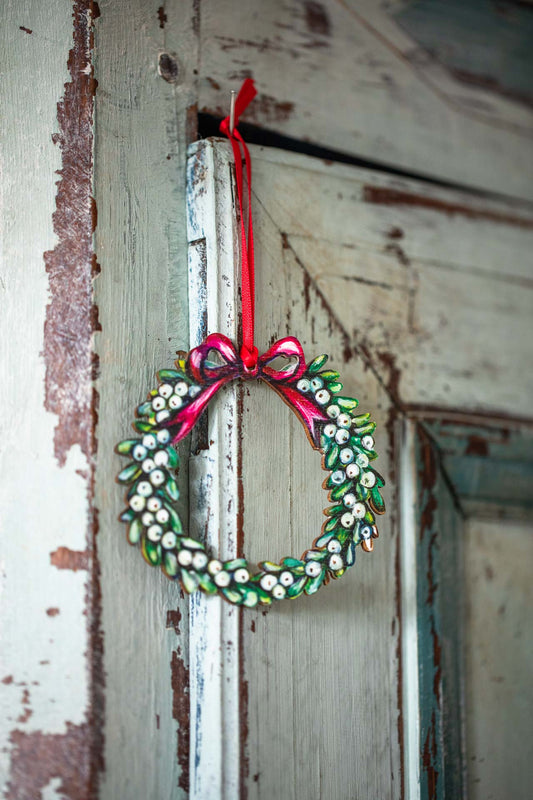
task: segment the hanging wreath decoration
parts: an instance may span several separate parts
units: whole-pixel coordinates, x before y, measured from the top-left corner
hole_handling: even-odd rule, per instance
[[[219,333],[210,334],[201,345],[178,355],[175,368],[158,372],[159,387],[151,391],[147,401],[139,406],[133,426],[140,436],[120,442],[116,451],[131,461],[118,475],[118,481],[128,486],[127,507],[120,519],[128,524],[128,541],[140,547],[147,564],[160,567],[169,578],[178,579],[186,592],[202,591],[208,594],[219,594],[232,603],[249,607],[317,592],[322,585],[343,575],[355,562],[357,544],[369,553],[378,534],[374,518],[385,511],[381,490],[385,481],[370,464],[376,457],[373,435],[375,424],[368,413],[356,414],[357,400],[340,394],[343,387],[337,371],[324,369],[328,356],[322,354],[306,365],[302,346],[294,336],[279,340],[261,357],[253,343],[254,303],[253,239],[251,210],[248,217],[248,241],[244,227],[241,144],[246,158],[248,200],[251,192],[250,156],[245,144],[229,117],[220,126],[233,145],[242,233],[242,296],[243,344],[239,352],[230,339]],[[284,557],[279,563],[260,561],[258,571],[252,571],[246,559],[238,558],[223,562],[210,556],[203,543],[187,536],[175,507],[179,494],[175,477],[180,462],[174,445],[188,435],[220,387],[236,379],[259,379],[275,390],[302,421],[312,447],[322,453],[322,467],[328,474],[323,484],[331,504],[324,512],[327,518],[320,534],[300,558]],[[235,103],[236,120],[256,93],[252,80],[246,80]],[[277,370],[271,363],[280,358],[288,360],[286,366]]]

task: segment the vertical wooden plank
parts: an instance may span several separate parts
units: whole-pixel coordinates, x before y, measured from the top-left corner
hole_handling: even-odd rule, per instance
[[[0,751],[0,776],[4,797],[28,800],[38,797],[95,797],[101,765],[101,744],[91,731],[101,720],[101,649],[95,536],[97,524],[92,505],[95,449],[93,417],[92,334],[98,322],[90,293],[94,266],[92,243],[93,50],[92,23],[95,9],[90,1],[38,3],[29,1],[4,3],[2,31],[3,75],[2,258],[0,337],[2,401],[1,498],[3,538],[1,580],[3,611],[0,618],[2,712]]]
[[[190,599],[189,641],[191,670],[190,700],[191,710],[190,797],[199,800],[208,797],[230,800],[239,794],[239,618],[242,610],[228,604],[219,597],[208,597],[196,592]],[[191,344],[199,344],[208,332],[220,331],[235,341],[237,335],[237,285],[235,279],[235,266],[238,262],[238,239],[234,230],[235,211],[232,199],[229,147],[215,149],[208,141],[191,150],[188,171],[188,229],[189,245],[190,329]],[[236,556],[237,551],[239,490],[238,485],[239,441],[238,408],[239,386],[230,385],[210,404],[204,429],[197,433],[195,453],[191,458],[190,517],[191,534],[204,540],[217,557],[226,560]]]
[[[195,21],[192,2],[101,2],[97,33],[97,71],[96,200],[99,222],[95,233],[100,273],[95,283],[101,329],[96,341],[100,359],[97,490],[99,508],[106,684],[105,752],[106,770],[101,799],[186,798],[189,784],[188,605],[177,587],[158,570],[149,570],[140,553],[127,544],[123,525],[116,520],[124,505],[121,490],[113,481],[123,462],[112,453],[116,442],[128,436],[136,407],[156,383],[156,370],[174,363],[176,349],[187,348],[188,330],[185,189],[187,119],[194,101],[193,86],[196,57]],[[187,509],[187,449],[183,451],[179,481],[182,513]]]

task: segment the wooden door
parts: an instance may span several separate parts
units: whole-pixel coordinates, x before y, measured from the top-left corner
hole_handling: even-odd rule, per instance
[[[476,734],[498,710],[488,704],[486,719],[466,709],[450,736],[449,709],[462,710],[456,696],[503,672],[481,673],[469,650],[462,668],[441,591],[457,574],[438,575],[442,564],[468,568],[481,593],[467,595],[466,629],[486,624],[477,613],[494,566],[485,552],[503,501],[485,513],[491,476],[505,474],[514,489],[509,530],[517,553],[527,555],[527,519],[531,312],[531,96],[525,83],[531,11],[527,4],[269,0],[156,0],[7,1],[1,34],[4,57],[1,294],[2,565],[0,778],[7,798],[66,797],[129,800],[198,797],[412,797],[438,795],[454,780],[482,791],[492,774],[448,767],[461,760],[461,724],[479,766],[489,744]],[[302,338],[308,356],[326,350],[349,388],[378,421],[379,466],[386,475],[388,509],[373,556],[361,555],[350,574],[318,595],[259,614],[188,598],[127,546],[117,517],[122,507],[115,443],[129,433],[133,411],[161,368],[210,325],[231,330],[223,302],[235,302],[237,254],[227,144],[209,143],[192,148],[186,180],[187,147],[227,112],[229,94],[247,74],[256,79],[260,95],[245,117],[254,141],[265,136],[283,147],[254,153],[254,209],[258,227],[259,344],[290,331]],[[210,415],[214,427],[235,413],[240,425],[234,438],[193,439],[191,459],[183,448],[180,507],[194,530],[206,521],[197,488],[212,475],[222,478],[209,497],[223,533],[216,549],[242,547],[250,558],[300,551],[316,533],[322,510],[321,471],[297,423],[276,397],[261,387],[222,396]],[[521,618],[521,593],[497,604],[491,643],[507,632],[503,620]],[[519,589],[523,576],[499,538],[503,577]],[[444,529],[468,543],[445,557]],[[525,649],[509,675],[518,682],[529,664]],[[509,681],[489,683],[501,708]],[[231,446],[240,468],[227,469],[222,459]],[[314,151],[317,159],[283,153],[291,149]],[[484,477],[465,496],[468,475]],[[244,524],[226,503],[237,497]]]
[[[347,575],[315,596],[257,611],[236,610],[204,598],[193,598],[190,626],[191,670],[191,796],[305,797],[459,797],[465,782],[475,787],[463,726],[465,690],[461,530],[474,502],[483,500],[494,518],[504,502],[508,511],[531,492],[528,425],[518,419],[528,411],[530,346],[511,331],[525,328],[533,306],[532,290],[523,277],[533,236],[527,208],[516,208],[511,218],[506,204],[363,170],[253,147],[258,313],[258,344],[261,350],[288,333],[300,335],[309,358],[326,349],[345,382],[377,420],[378,467],[387,477],[387,511],[373,555],[362,553]],[[320,528],[324,500],[320,464],[296,420],[265,385],[230,388],[209,415],[209,447],[200,447],[192,460],[191,509],[195,525],[224,557],[244,555],[252,561],[301,553]],[[230,152],[224,141],[196,145],[189,159],[189,207],[191,340],[200,340],[208,329],[236,335],[238,240]],[[512,441],[521,441],[522,458],[517,467],[503,430],[509,430],[491,409],[514,416]],[[504,279],[491,266],[504,242],[515,257]],[[470,677],[467,713],[476,714]],[[511,715],[494,738],[503,737],[514,723]],[[528,598],[519,587],[514,603],[523,608]],[[452,434],[468,423],[454,451]],[[517,672],[527,674],[527,657]],[[498,461],[498,478],[490,480]]]

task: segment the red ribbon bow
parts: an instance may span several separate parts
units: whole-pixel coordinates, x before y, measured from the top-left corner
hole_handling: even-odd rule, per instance
[[[168,427],[180,426],[173,439],[173,443],[180,441],[189,433],[212,398],[223,385],[238,378],[244,379],[259,378],[268,383],[297,414],[306,428],[312,444],[317,450],[320,445],[317,422],[327,422],[328,418],[317,404],[312,393],[308,397],[294,386],[305,372],[306,366],[302,346],[295,337],[286,337],[273,344],[266,353],[258,357],[253,368],[248,367],[229,338],[217,332],[208,336],[202,344],[190,351],[187,361],[186,369],[202,390],[196,399],[178,411],[172,419],[164,424]],[[281,369],[275,369],[269,364],[278,357],[293,358],[297,359]],[[217,353],[222,363],[216,364],[209,360],[209,355],[213,352]]]

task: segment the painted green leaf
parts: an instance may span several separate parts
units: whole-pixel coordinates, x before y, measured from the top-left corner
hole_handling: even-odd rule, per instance
[[[179,465],[179,455],[173,447],[167,447],[168,461],[168,467],[175,470]]]
[[[348,493],[351,488],[351,483],[348,481],[340,485],[335,485],[331,491],[330,496],[332,500],[339,500],[347,493]]]
[[[137,407],[137,413],[141,416],[154,416],[154,411],[151,402],[146,402],[142,404]]]
[[[355,542],[351,542],[345,554],[344,559],[345,563],[348,567],[354,565],[356,558]]]
[[[328,387],[331,393],[336,394],[341,391],[342,391],[343,387],[343,384],[339,382],[333,382],[328,384]]]
[[[173,477],[169,476],[169,477],[165,486],[165,490],[168,495],[173,501],[177,501],[179,497],[179,492],[177,484]]]
[[[157,376],[159,380],[163,382],[170,381],[184,380],[188,382],[187,377],[180,372],[176,370],[168,369],[165,369],[158,371]]]
[[[288,587],[287,592],[288,597],[295,598],[301,595],[305,588],[308,579],[306,575]]]
[[[182,534],[183,530],[182,524],[179,516],[175,509],[171,506],[165,503],[165,507],[169,513],[170,517],[170,526],[173,532],[177,534],[178,536]]]
[[[320,377],[322,378],[326,381],[336,381],[340,377],[339,373],[333,370],[325,370],[320,373]]]
[[[124,510],[120,516],[120,520],[124,522],[131,522],[131,520],[133,520],[135,516],[135,512],[130,508],[129,508],[125,510]]]
[[[335,403],[345,410],[350,411],[354,409],[358,406],[358,402],[355,398],[340,397],[335,398]]]
[[[144,433],[152,432],[154,428],[154,425],[148,422],[141,419],[136,419],[133,424],[134,428],[139,432]]]
[[[232,571],[239,568],[247,568],[247,560],[242,558],[238,558],[224,563],[224,569],[229,570],[227,571]]]
[[[182,568],[181,571],[180,576],[183,587],[186,592],[190,594],[194,592],[197,588],[199,583],[198,576],[194,573]]]
[[[307,371],[312,374],[315,374],[320,371],[327,361],[329,355],[323,354],[314,359],[307,367]]]
[[[321,561],[324,559],[325,555],[324,551],[309,550],[306,554],[306,561]]]
[[[131,463],[120,472],[117,477],[117,480],[122,483],[129,483],[135,480],[142,475],[142,471],[140,467],[137,463]]]
[[[163,567],[166,573],[170,577],[176,577],[179,571],[179,567],[177,559],[175,552],[171,551],[166,551],[164,555],[163,563]]]
[[[260,569],[269,572],[279,572],[283,569],[280,565],[273,562],[267,561],[263,561],[259,563]]]
[[[311,579],[307,584],[305,588],[305,592],[307,595],[311,595],[317,592],[321,586],[323,582],[324,576],[324,570],[319,575]]]
[[[335,443],[327,453],[325,457],[325,465],[327,469],[331,469],[335,466],[339,453],[339,446]]]
[[[142,533],[143,527],[141,520],[137,516],[131,523],[128,529],[128,540],[132,545],[136,545],[140,541]]]
[[[259,600],[259,595],[255,589],[248,587],[243,587],[242,591],[243,593],[243,603],[246,607],[253,608],[258,604]]]
[[[372,434],[374,431],[376,426],[374,422],[370,422],[358,427],[354,429],[354,433],[358,436],[361,437],[365,435]]]
[[[337,504],[326,509],[324,513],[328,516],[337,516],[345,511],[345,507],[342,505]]]
[[[221,591],[227,599],[231,602],[235,604],[241,604],[244,598],[243,594],[237,589],[233,588],[223,588]]]
[[[137,438],[132,440],[125,440],[117,444],[116,449],[115,447],[116,452],[122,455],[129,455],[132,451],[135,446],[140,442]]]
[[[147,537],[143,537],[141,547],[142,554],[149,565],[156,566],[161,563],[161,547],[159,543],[151,542]]]
[[[190,549],[203,550],[203,545],[199,542],[191,538],[187,537],[180,537],[179,542],[180,548],[186,548]]]
[[[337,519],[333,517],[326,522],[324,528],[324,532],[328,532],[333,530],[336,528],[337,524]]]
[[[376,485],[372,488],[371,493],[372,501],[377,513],[383,513],[385,510],[385,504],[383,499],[380,493],[379,487],[380,486]]]
[[[325,532],[316,540],[315,545],[318,549],[326,546],[329,541],[333,538],[334,534],[333,532]]]
[[[210,575],[206,572],[201,572],[203,573],[198,574],[198,578],[199,584],[206,593],[210,594],[214,594],[217,592],[217,588],[212,579]]]
[[[355,427],[359,427],[365,425],[369,420],[371,415],[368,411],[367,413],[361,414],[353,417],[353,423]],[[375,423],[371,423],[375,427]]]
[[[364,519],[365,522],[371,525],[373,525],[375,521],[375,518],[373,514],[370,510],[367,510]]]
[[[301,566],[302,564],[301,560],[290,557],[283,557],[282,562],[285,567],[292,568]]]

